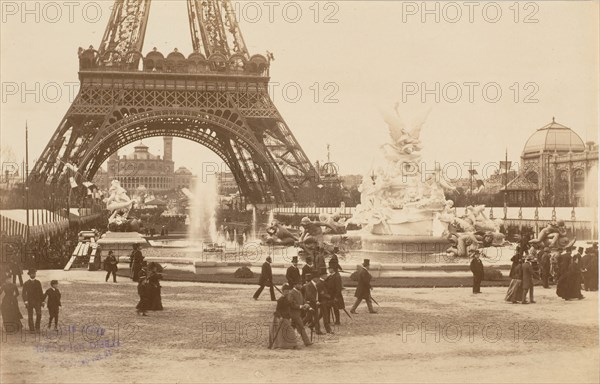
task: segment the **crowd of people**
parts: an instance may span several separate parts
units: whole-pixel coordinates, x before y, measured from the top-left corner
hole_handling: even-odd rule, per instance
[[[582,292],[582,283],[584,291],[598,291],[598,244],[596,243],[586,249],[579,247],[575,251],[574,247],[568,247],[562,251],[545,247],[540,249],[523,242],[517,247],[515,254],[511,259],[512,264],[509,276],[511,279],[505,300],[514,304],[519,303],[523,304],[534,303],[534,286],[535,280],[540,280],[543,288],[549,289],[551,285],[556,285],[556,295],[565,300],[584,299]]]
[[[302,237],[302,249],[301,254],[305,255],[305,263],[300,270],[298,255],[292,258],[291,265],[287,268],[285,277],[287,281],[280,289],[274,285],[271,266],[272,258],[268,256],[262,266],[258,289],[252,297],[257,301],[264,288],[269,287],[271,300],[277,302],[270,327],[269,340],[269,348],[294,349],[299,348],[295,333],[299,334],[305,346],[312,345],[313,334],[322,335],[334,333],[332,325],[341,325],[341,310],[348,316],[355,314],[360,303],[365,300],[369,313],[377,313],[373,308],[371,292],[371,275],[369,271],[370,262],[367,258],[357,268],[357,287],[355,293],[356,300],[348,312],[343,295],[344,288],[340,274],[343,270],[335,252],[327,252],[322,242],[322,237],[318,231],[305,231],[306,235]],[[274,288],[282,295],[276,300]],[[305,220],[304,224],[317,226],[321,223],[310,223]],[[307,327],[310,331],[310,339],[307,333]]]

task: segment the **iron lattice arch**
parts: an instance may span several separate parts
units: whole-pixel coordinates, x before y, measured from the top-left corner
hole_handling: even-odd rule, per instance
[[[85,178],[91,179],[104,161],[120,148],[139,139],[155,136],[174,136],[193,140],[213,150],[233,172],[242,194],[252,203],[299,201],[298,192],[318,184],[318,175],[273,104],[267,92],[268,78],[252,76],[225,77],[220,74],[175,74],[165,73],[80,71],[81,89],[34,169],[38,180],[50,184],[65,181],[64,163],[77,164]]]

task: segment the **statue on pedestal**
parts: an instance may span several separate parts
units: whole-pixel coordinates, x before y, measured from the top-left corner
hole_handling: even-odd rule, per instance
[[[108,227],[110,231],[120,232],[137,231],[139,228],[139,221],[128,217],[130,211],[134,203],[129,197],[126,190],[121,186],[119,180],[113,180],[109,189],[109,196],[105,201],[107,210],[111,211],[111,215],[108,220]]]

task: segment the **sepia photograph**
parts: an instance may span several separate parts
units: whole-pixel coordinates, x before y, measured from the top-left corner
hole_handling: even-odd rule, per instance
[[[600,383],[600,349],[598,279],[598,157],[600,126],[600,0],[483,1],[307,0],[0,0],[0,383]]]

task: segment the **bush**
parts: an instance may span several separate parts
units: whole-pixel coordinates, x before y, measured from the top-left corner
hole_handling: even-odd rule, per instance
[[[254,277],[254,273],[247,267],[244,266],[239,268],[235,271],[234,276],[237,278],[250,278]]]
[[[495,281],[502,280],[503,276],[500,270],[493,268],[484,267],[484,275],[483,280],[490,281]]]

